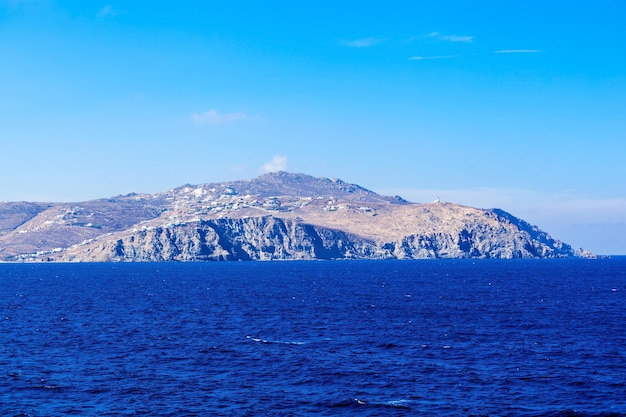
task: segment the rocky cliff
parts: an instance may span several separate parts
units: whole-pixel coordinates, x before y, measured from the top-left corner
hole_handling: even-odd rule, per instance
[[[82,262],[131,261],[174,261],[316,259],[411,259],[434,258],[540,258],[569,257],[577,255],[570,246],[552,238],[538,228],[499,209],[481,209],[440,202],[422,204],[410,203],[398,197],[381,196],[364,188],[338,180],[281,172],[264,175],[253,180],[199,185],[187,185],[155,195],[135,194],[74,204],[0,203],[0,258],[5,260]]]

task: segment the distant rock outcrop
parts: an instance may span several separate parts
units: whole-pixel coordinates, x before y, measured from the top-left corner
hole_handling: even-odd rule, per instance
[[[548,258],[577,256],[570,246],[552,238],[548,234],[500,209],[480,209],[442,202],[422,204],[410,203],[398,197],[381,196],[367,189],[335,179],[317,178],[302,174],[280,172],[265,175],[252,180],[192,186],[187,185],[155,195],[136,194],[72,204],[1,203],[0,211],[0,259],[15,261],[105,262],[114,261],[184,261],[322,259],[414,259],[437,258]]]

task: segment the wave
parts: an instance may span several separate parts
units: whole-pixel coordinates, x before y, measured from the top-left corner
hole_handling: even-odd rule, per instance
[[[293,345],[303,345],[307,343],[308,342],[298,341],[289,341],[271,340],[258,337],[248,336],[246,336],[246,338],[255,342],[267,344],[272,344]]]
[[[370,401],[359,398],[351,398],[332,402],[328,407],[335,408],[388,408],[410,410],[411,400],[402,399],[398,399],[383,401]]]

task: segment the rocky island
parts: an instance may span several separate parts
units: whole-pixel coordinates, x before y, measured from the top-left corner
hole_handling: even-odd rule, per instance
[[[0,261],[92,262],[205,261],[234,260],[388,259],[471,258],[552,258],[582,255],[536,227],[500,209],[479,209],[446,202],[412,203],[398,197],[383,196],[359,186],[336,179],[318,178],[302,174],[275,172],[250,180],[183,186],[158,194],[132,194],[77,203],[42,203],[16,202],[0,203]]]

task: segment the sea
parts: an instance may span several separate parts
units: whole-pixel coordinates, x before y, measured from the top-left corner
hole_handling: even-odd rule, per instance
[[[603,259],[241,262],[187,263],[0,264],[0,416],[556,416],[626,416],[626,256]]]

